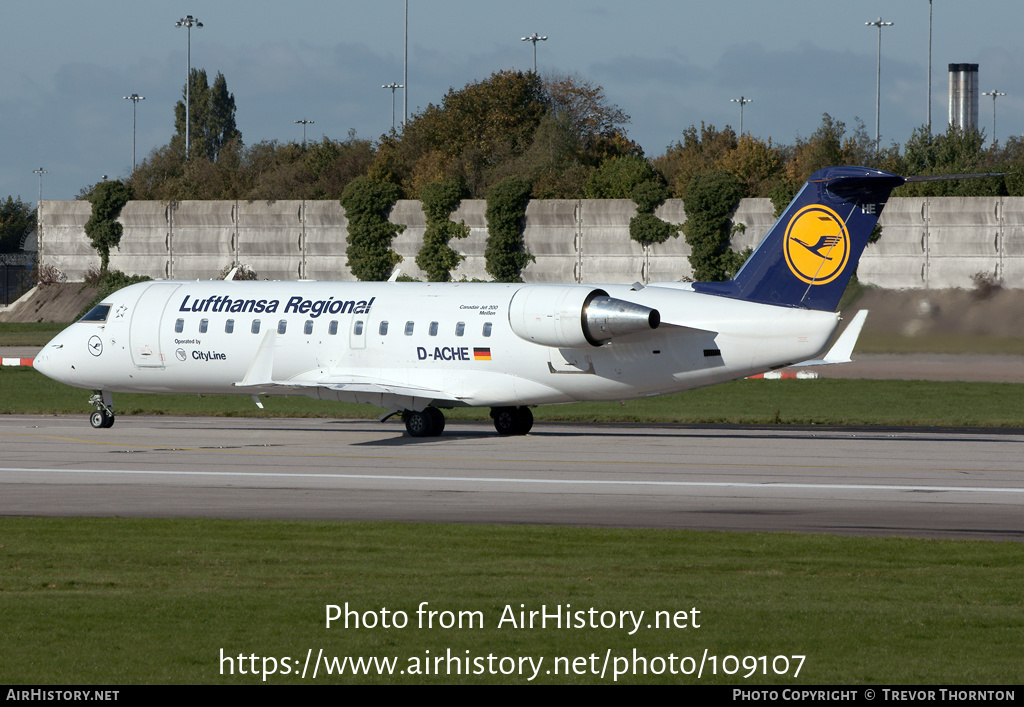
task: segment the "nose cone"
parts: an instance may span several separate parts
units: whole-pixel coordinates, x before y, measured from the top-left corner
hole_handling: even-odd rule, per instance
[[[37,355],[33,362],[33,366],[36,370],[50,378],[69,385],[75,385],[77,377],[74,366],[70,359],[71,357],[66,349],[66,335],[62,333],[49,342]]]

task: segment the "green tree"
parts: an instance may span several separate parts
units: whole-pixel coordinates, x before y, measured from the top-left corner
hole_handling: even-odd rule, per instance
[[[122,225],[116,220],[125,204],[132,198],[131,189],[119,180],[108,180],[97,183],[87,197],[92,205],[92,215],[85,225],[84,231],[101,258],[101,275],[105,275],[108,270],[110,249],[118,245],[123,231]]]
[[[469,235],[470,230],[464,222],[456,223],[449,219],[450,214],[457,208],[465,192],[465,187],[458,179],[449,179],[429,185],[421,189],[420,196],[427,224],[423,239],[423,245],[416,259],[416,263],[427,275],[429,282],[448,282],[451,278],[450,272],[465,258],[448,245],[452,238],[464,238]]]
[[[535,258],[525,251],[523,233],[525,226],[525,212],[528,205],[531,185],[520,177],[510,176],[492,186],[487,192],[487,206],[485,214],[488,227],[488,236],[485,251],[486,271],[498,282],[521,282],[521,270]]]
[[[360,281],[386,281],[394,267],[402,258],[390,248],[392,239],[403,228],[388,221],[388,216],[399,194],[395,184],[375,182],[366,177],[360,177],[351,181],[344,190],[340,202],[345,210],[348,223],[348,234],[347,263],[352,272]]]
[[[482,196],[493,179],[492,170],[522,155],[529,146],[546,108],[546,98],[541,79],[532,72],[500,71],[458,90],[451,89],[439,105],[432,104],[408,121],[401,132],[382,136],[370,176],[377,181],[391,181],[400,185],[405,195],[414,196],[426,185],[443,179],[458,178],[466,184],[472,197]]]
[[[729,247],[731,232],[730,216],[735,210],[742,195],[741,183],[735,176],[724,170],[712,170],[695,176],[690,182],[683,200],[688,218],[682,229],[687,242],[691,247],[690,259],[694,279],[698,281],[718,281],[727,279],[732,276],[742,262]]]
[[[627,155],[607,160],[589,176],[584,188],[585,197],[601,199],[618,198],[632,198],[634,188],[641,183],[660,180],[660,178],[649,162],[641,156],[633,155]]]
[[[548,114],[557,116],[577,140],[587,163],[595,165],[608,158],[630,154],[643,156],[642,148],[626,138],[625,125],[630,122],[630,117],[616,105],[608,103],[603,88],[577,74],[547,76],[543,82],[548,101]]]
[[[654,166],[664,177],[671,189],[674,197],[681,198],[685,195],[690,181],[694,176],[712,169],[720,168],[720,161],[729,153],[737,148],[737,136],[731,127],[727,126],[720,131],[713,125],[705,125],[703,121],[699,130],[692,125],[683,132],[683,139],[667,149],[665,155],[654,160]]]
[[[205,158],[215,163],[222,152],[231,142],[241,143],[241,134],[236,127],[235,116],[236,109],[234,97],[228,90],[224,75],[218,72],[212,87],[208,83],[206,70],[192,68],[189,81],[190,100],[189,123],[190,158]],[[183,88],[182,99],[175,106],[175,136],[171,143],[184,149],[186,114],[185,105],[186,91]]]
[[[23,202],[20,196],[16,199],[8,196],[6,200],[0,203],[0,252],[9,253],[20,251],[24,239],[35,229],[37,213],[30,203]]]
[[[944,134],[930,135],[926,127],[922,126],[915,130],[904,149],[903,162],[906,175],[972,174],[1004,171],[1005,164],[1000,164],[997,151],[982,150],[985,138],[983,132],[949,126]],[[900,189],[900,196],[999,196],[1007,193],[1003,177],[995,177],[986,179],[944,180],[909,184]]]
[[[822,168],[844,164],[843,141],[845,134],[845,123],[834,119],[828,113],[824,113],[819,128],[806,140],[798,139],[794,150],[794,154],[787,166],[787,173],[790,181],[797,185],[801,184],[812,174]]]

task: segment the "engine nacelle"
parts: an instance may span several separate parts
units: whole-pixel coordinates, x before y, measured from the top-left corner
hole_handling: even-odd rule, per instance
[[[615,337],[655,329],[660,325],[660,315],[657,310],[611,297],[604,290],[583,286],[561,285],[530,285],[517,290],[510,303],[509,318],[513,332],[522,339],[546,346],[562,348],[577,348],[587,346],[600,346]]]

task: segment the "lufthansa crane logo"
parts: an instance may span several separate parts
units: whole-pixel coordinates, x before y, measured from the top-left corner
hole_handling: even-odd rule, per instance
[[[850,246],[849,234],[843,221],[834,211],[823,205],[812,205],[803,208],[793,217],[787,228],[784,244],[784,252],[787,266],[798,279],[808,284],[821,285],[832,282],[844,269],[848,261]]]

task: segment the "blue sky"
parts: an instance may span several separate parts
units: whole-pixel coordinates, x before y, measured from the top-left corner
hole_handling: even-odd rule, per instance
[[[312,119],[307,136],[343,139],[352,128],[359,137],[375,139],[391,127],[391,95],[381,84],[402,82],[404,1],[219,0],[172,4],[114,0],[41,0],[5,4],[0,45],[0,136],[0,199],[10,194],[35,203],[39,184],[33,169],[44,167],[43,199],[69,199],[102,176],[125,177],[131,170],[132,105],[122,97],[135,92],[147,98],[138,104],[137,151],[140,159],[169,140],[173,130],[173,104],[179,99],[186,73],[186,31],[173,23],[189,13],[205,24],[192,32],[192,66],[224,74],[237,103],[237,121],[245,142],[301,140],[300,118]],[[719,0],[713,3],[658,0],[520,0],[504,3],[464,0],[409,0],[409,112],[441,100],[446,92],[505,68],[531,69],[532,45],[519,39],[535,32],[550,38],[537,46],[539,72],[577,73],[604,87],[608,98],[632,117],[627,132],[652,157],[663,153],[692,124],[739,125],[739,109],[730,98],[752,97],[744,112],[744,130],[785,145],[814,132],[824,111],[852,126],[858,116],[874,134],[877,30],[864,24],[877,18],[896,23],[882,32],[881,141],[903,143],[927,117],[928,0],[784,0]],[[943,130],[947,119],[947,64],[980,63],[980,89],[1006,92],[997,102],[997,138],[1024,134],[1024,4],[1018,0],[934,1],[932,124]],[[991,134],[992,101],[981,97],[980,124]]]

